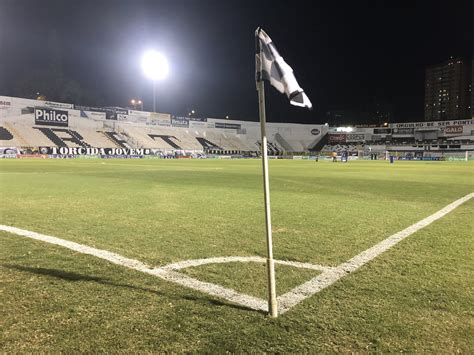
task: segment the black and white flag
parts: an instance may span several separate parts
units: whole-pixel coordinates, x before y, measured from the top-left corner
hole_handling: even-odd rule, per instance
[[[312,108],[311,102],[297,82],[292,69],[284,60],[280,55],[277,50],[271,39],[261,28],[257,28],[255,33],[256,39],[256,81],[266,80],[281,93],[285,93],[292,105],[303,107]]]

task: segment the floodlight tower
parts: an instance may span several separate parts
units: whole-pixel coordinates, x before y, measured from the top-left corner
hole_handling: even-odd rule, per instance
[[[153,81],[153,112],[156,112],[156,82],[163,79],[167,76],[169,69],[168,62],[165,56],[159,52],[152,50],[148,50],[150,51],[145,52],[142,58],[142,68],[145,75],[146,76]]]

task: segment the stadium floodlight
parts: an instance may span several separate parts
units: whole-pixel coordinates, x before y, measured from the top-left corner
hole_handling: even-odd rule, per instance
[[[144,53],[142,60],[142,67],[145,75],[150,79],[155,81],[164,79],[167,75],[169,70],[168,61],[164,55],[154,50],[151,50]]]
[[[156,98],[155,100],[156,92],[156,81],[164,79],[168,75],[169,69],[168,61],[164,55],[154,50],[150,50],[145,52],[142,58],[142,68],[145,75],[147,77],[153,81],[153,111],[156,112]]]
[[[133,109],[136,109],[138,106],[143,112],[143,101],[139,99],[132,99],[131,98],[130,103]]]

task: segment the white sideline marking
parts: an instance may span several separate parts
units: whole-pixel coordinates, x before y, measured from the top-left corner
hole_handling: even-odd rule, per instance
[[[280,313],[284,313],[297,304],[336,282],[341,278],[353,272],[376,257],[412,234],[441,218],[462,204],[474,197],[474,193],[470,193],[446,206],[437,212],[425,218],[401,231],[396,233],[379,243],[364,251],[333,269],[323,273],[283,295],[278,298]]]
[[[165,280],[235,303],[251,309],[267,311],[268,307],[266,300],[240,293],[234,290],[195,279],[176,271],[184,268],[216,263],[239,262],[257,262],[264,263],[267,259],[260,257],[242,257],[236,256],[189,260],[166,265],[158,268],[152,268],[139,261],[124,257],[118,254],[50,236],[5,225],[0,225],[0,230],[37,240],[61,246],[77,252],[94,256],[122,266],[153,275]],[[367,263],[405,238],[442,217],[470,199],[474,197],[474,193],[470,193],[448,205],[437,212],[393,235],[336,267],[330,267],[299,262],[274,260],[279,264],[322,271],[320,275],[278,297],[279,312],[284,313],[307,298],[312,296]]]

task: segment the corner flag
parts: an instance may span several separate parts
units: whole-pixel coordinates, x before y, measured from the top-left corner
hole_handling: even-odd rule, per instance
[[[297,82],[292,69],[284,60],[280,55],[271,39],[261,28],[257,28],[255,33],[256,39],[256,82],[264,80],[268,82],[281,93],[285,93],[292,105],[303,107],[312,108],[311,102]]]
[[[304,107],[311,109],[312,105],[310,101],[294,77],[292,68],[287,64],[279,54],[269,36],[262,29],[258,28],[255,33],[256,49],[256,86],[258,93],[260,125],[261,127],[261,150],[263,173],[266,232],[267,242],[267,262],[268,284],[268,311],[271,317],[278,317],[278,308],[276,292],[276,283],[274,262],[273,255],[270,199],[267,143],[264,81],[268,82],[279,91],[286,94],[292,105]]]

